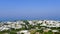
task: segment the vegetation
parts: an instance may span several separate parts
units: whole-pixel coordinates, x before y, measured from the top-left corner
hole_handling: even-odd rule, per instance
[[[31,34],[35,34],[36,32],[38,32],[42,34],[44,33],[44,34],[53,34],[53,32],[52,31],[45,32],[43,31],[44,28],[41,29],[41,27],[45,27],[45,28],[48,28],[46,26],[40,26],[41,24],[31,25],[31,24],[29,24],[29,22],[27,20],[23,20],[24,23],[26,24],[21,24],[22,25],[22,28],[18,29],[11,28],[10,30],[5,30],[0,32],[0,34],[3,34],[3,33],[18,34],[16,32],[21,31],[21,30],[29,30],[31,32]],[[52,27],[50,29],[54,30],[55,29],[55,30],[59,30],[59,32],[60,32],[60,27],[57,28],[57,27]],[[38,27],[38,29],[35,28]],[[24,34],[24,33],[21,33],[21,34]],[[34,23],[36,23],[35,21]],[[15,24],[16,25],[16,24]],[[60,33],[59,33],[60,34]]]
[[[20,33],[23,34],[25,33]]]

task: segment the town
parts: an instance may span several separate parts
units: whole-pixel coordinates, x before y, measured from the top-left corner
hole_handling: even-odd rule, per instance
[[[0,22],[0,34],[60,34],[60,21],[50,20],[20,20],[16,21],[10,21],[4,22]]]

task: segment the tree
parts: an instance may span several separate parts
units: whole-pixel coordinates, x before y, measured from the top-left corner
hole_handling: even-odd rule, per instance
[[[23,20],[23,23],[24,21],[27,26],[29,23],[27,20]]]
[[[42,33],[44,33],[42,28],[40,31]]]
[[[27,20],[23,20],[23,21],[25,24],[25,29],[27,30],[29,26],[28,27],[29,23]]]
[[[20,33],[23,34],[25,33]]]
[[[41,27],[39,26],[42,24],[37,24],[37,26],[40,30]]]

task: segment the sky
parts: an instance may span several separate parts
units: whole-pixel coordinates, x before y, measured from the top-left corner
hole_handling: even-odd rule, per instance
[[[36,20],[34,19],[39,20],[60,20],[60,0],[0,0],[0,20],[21,20],[25,19],[30,20]]]

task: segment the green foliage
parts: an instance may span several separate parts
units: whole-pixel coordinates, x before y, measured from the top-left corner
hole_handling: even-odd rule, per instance
[[[51,32],[44,32],[44,34],[54,34]]]
[[[10,34],[18,34],[15,32],[10,32]]]
[[[59,29],[60,29],[60,27],[56,28]]]
[[[23,20],[23,23],[24,21],[27,26],[29,23],[27,20]]]
[[[25,33],[20,33],[23,34]]]
[[[55,27],[51,27],[52,30],[57,28]]]
[[[37,26],[40,30],[41,26],[40,25],[42,24],[37,24]]]
[[[37,32],[40,32],[42,30],[37,30]]]
[[[28,25],[28,28],[29,30],[34,28],[33,27],[32,25]]]
[[[42,30],[41,28],[40,33],[43,33],[43,29]]]

